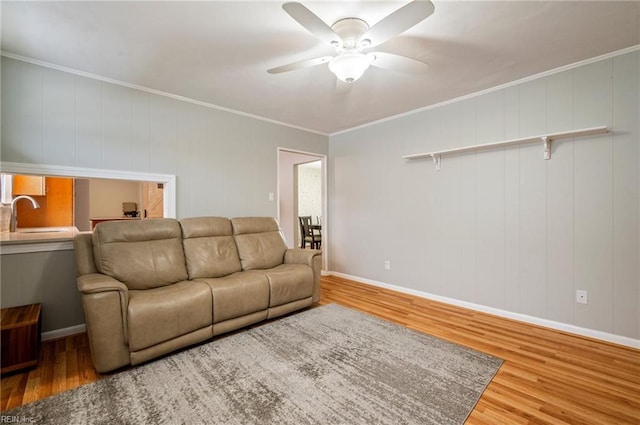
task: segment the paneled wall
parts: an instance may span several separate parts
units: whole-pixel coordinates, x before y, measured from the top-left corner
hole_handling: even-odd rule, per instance
[[[2,57],[2,124],[0,149],[1,161],[156,173],[177,175],[177,218],[205,215],[230,216],[277,215],[276,201],[269,201],[269,192],[277,192],[277,147],[328,154],[328,137],[236,114],[16,60]],[[72,250],[1,255],[2,307],[35,302],[43,302],[43,331],[48,332],[82,324],[84,320],[75,283],[75,262]]]
[[[636,339],[640,338],[639,215],[640,53],[636,51],[330,137],[331,249],[331,269],[342,273],[436,295]],[[443,157],[441,171],[436,171],[431,160],[405,161],[400,156],[601,125],[609,126],[610,134],[552,143],[552,158],[545,162],[541,143]],[[575,289],[588,290],[588,305],[575,303]],[[391,270],[383,268],[386,260],[391,261]]]
[[[2,282],[0,289],[1,308],[37,303],[42,303],[42,332],[49,332],[84,324],[84,318],[81,299],[75,285],[75,259],[73,249],[63,250],[9,254],[0,255],[0,278]]]
[[[276,192],[277,146],[327,155],[328,137],[212,108],[24,62],[2,57],[2,126],[1,157],[2,161],[172,174],[177,175],[177,217],[204,215],[237,216],[246,215],[276,215],[276,202],[269,200],[268,192]]]

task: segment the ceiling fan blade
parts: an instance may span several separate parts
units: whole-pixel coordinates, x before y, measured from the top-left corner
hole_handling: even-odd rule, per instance
[[[303,5],[301,3],[293,2],[290,2],[283,4],[282,8],[295,20],[316,37],[330,44],[334,42],[341,42],[341,38],[323,21],[316,15]]]
[[[430,16],[434,11],[434,5],[428,0],[414,0],[394,12],[381,20],[362,35],[361,40],[370,40],[370,46],[376,46],[409,29]]]
[[[371,65],[382,68],[412,74],[422,74],[427,72],[428,68],[428,64],[418,60],[404,56],[383,52],[373,52],[366,55],[374,58]]]
[[[276,74],[295,70],[305,68],[311,67],[327,63],[334,58],[331,56],[325,56],[323,57],[315,58],[296,62],[274,68],[267,70],[268,73],[272,74]]]

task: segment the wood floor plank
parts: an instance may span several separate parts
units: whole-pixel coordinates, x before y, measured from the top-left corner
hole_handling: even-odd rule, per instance
[[[496,424],[538,423],[587,424],[615,424],[640,423],[640,390],[638,386],[640,359],[640,351],[629,348],[473,311],[409,296],[389,298],[387,289],[368,287],[366,292],[359,289],[364,285],[339,278],[328,277],[323,282],[323,302],[334,302],[375,314],[427,333],[503,358],[505,363],[485,392],[466,423],[473,424],[491,423]],[[379,298],[386,298],[385,306],[393,299],[404,313],[394,320],[385,313],[376,312],[376,306],[381,304]]]
[[[640,350],[582,337],[429,300],[332,276],[323,276],[322,280],[320,305],[335,303],[395,322],[410,328],[502,358],[505,362],[485,391],[466,422],[471,425],[520,424],[569,424],[573,425],[640,424]],[[36,369],[1,377],[2,399],[0,406],[2,411],[103,378],[92,366],[88,339],[84,333],[62,339],[43,343],[40,352],[40,363]]]

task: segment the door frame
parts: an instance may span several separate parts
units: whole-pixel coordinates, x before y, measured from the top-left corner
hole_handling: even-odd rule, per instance
[[[328,215],[327,192],[327,155],[321,154],[314,152],[303,151],[289,148],[277,147],[277,189],[276,196],[277,218],[280,223],[281,215],[280,198],[281,200],[280,188],[282,176],[281,169],[280,156],[281,152],[286,152],[309,156],[308,160],[299,162],[303,163],[321,160],[321,172],[322,176],[321,181],[322,186],[321,190],[322,194],[322,253],[322,272],[326,273],[328,269],[329,247],[329,239],[330,219]],[[290,182],[293,186],[293,181]]]

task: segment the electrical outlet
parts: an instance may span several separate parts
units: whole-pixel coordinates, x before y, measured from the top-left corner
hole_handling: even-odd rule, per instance
[[[582,304],[587,304],[588,302],[588,292],[585,290],[576,290],[576,302]]]
[[[389,260],[385,260],[384,265],[385,270],[390,270],[391,268],[391,264]]]

